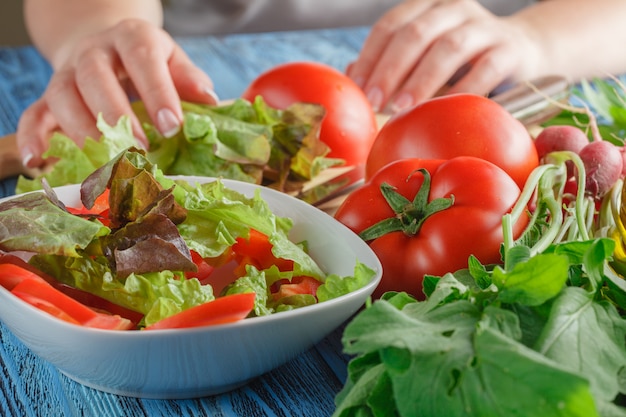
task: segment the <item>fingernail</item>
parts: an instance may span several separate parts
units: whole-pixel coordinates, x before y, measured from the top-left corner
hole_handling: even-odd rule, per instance
[[[405,92],[399,95],[393,102],[391,108],[393,112],[398,112],[414,105],[414,100],[411,94]]]
[[[218,96],[215,91],[211,88],[207,88],[204,90],[207,95],[209,95],[214,100],[216,104],[219,103],[220,100]]]
[[[34,158],[34,154],[31,150],[27,148],[24,148],[20,150],[22,158],[22,163],[24,167],[29,167],[29,165],[30,161]]]
[[[381,89],[377,87],[372,87],[374,88],[369,89],[367,93],[366,94],[367,98],[371,105],[374,111],[377,112],[379,111],[382,105],[383,98],[383,94]]]
[[[171,110],[165,108],[160,110],[157,114],[157,126],[159,130],[164,137],[169,138],[175,135],[179,132],[180,128],[180,124],[176,116]]]

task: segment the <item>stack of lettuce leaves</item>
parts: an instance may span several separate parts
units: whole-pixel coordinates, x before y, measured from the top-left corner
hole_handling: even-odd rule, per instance
[[[344,160],[326,158],[330,148],[319,139],[319,129],[326,110],[320,105],[306,103],[296,103],[284,110],[275,109],[267,105],[260,96],[252,103],[242,99],[216,106],[195,104],[186,102],[182,103],[184,118],[182,129],[172,138],[164,138],[149,120],[142,102],[138,101],[133,104],[134,111],[143,123],[144,130],[149,140],[148,160],[157,166],[165,175],[190,175],[225,178],[266,185],[281,191],[296,191],[326,168],[342,164]],[[113,127],[106,123],[101,116],[96,123],[103,136],[99,138],[86,138],[82,148],[64,134],[56,133],[50,138],[49,147],[43,156],[53,162],[47,170],[34,178],[19,177],[15,192],[20,193],[41,189],[43,178],[51,187],[79,183],[95,170],[102,166],[124,150],[139,145],[133,135],[129,117],[123,116]]]

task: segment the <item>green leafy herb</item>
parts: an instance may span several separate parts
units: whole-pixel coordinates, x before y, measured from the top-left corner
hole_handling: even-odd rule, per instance
[[[626,323],[613,304],[602,300],[601,293],[588,293],[581,288],[564,286],[572,274],[579,274],[578,280],[586,280],[583,268],[594,268],[590,260],[598,245],[588,245],[581,264],[570,262],[567,256],[550,253],[540,254],[516,265],[512,271],[498,270],[492,274],[492,284],[486,289],[465,286],[451,274],[441,278],[427,301],[407,300],[402,294],[377,301],[355,318],[346,328],[343,338],[346,353],[357,355],[349,367],[349,380],[337,398],[336,416],[371,415],[376,409],[387,410],[387,415],[414,416],[457,416],[514,415],[522,410],[524,416],[599,416],[597,405],[615,406],[611,403],[625,388],[621,383],[621,374],[626,364]],[[394,297],[402,297],[403,302],[396,306]],[[601,285],[605,287],[607,278],[600,275]],[[527,326],[533,328],[532,334],[525,334]],[[559,251],[568,251],[567,243]]]

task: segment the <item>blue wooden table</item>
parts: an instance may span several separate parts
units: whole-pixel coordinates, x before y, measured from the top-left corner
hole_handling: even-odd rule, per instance
[[[341,327],[316,346],[290,362],[255,380],[243,388],[218,396],[188,400],[148,400],[111,395],[81,385],[71,380],[37,357],[26,348],[0,322],[0,416],[52,416],[56,417],[75,416],[246,416],[303,416],[310,417],[331,415],[334,409],[334,397],[345,381],[348,358],[342,354]],[[223,99],[237,97],[259,73],[282,62],[308,60],[326,63],[342,70],[355,58],[368,32],[367,28],[276,33],[216,37],[179,39],[182,46],[197,64],[210,74],[216,86],[216,92]],[[21,112],[43,92],[52,71],[37,51],[30,47],[0,48],[0,136],[14,132]],[[15,179],[0,182],[0,196],[14,194]]]

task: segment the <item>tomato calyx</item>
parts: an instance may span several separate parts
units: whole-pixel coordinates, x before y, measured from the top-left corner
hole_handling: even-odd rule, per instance
[[[436,213],[447,209],[454,204],[454,196],[437,198],[429,202],[428,199],[430,193],[431,183],[431,174],[425,169],[422,168],[417,170],[424,176],[423,182],[412,202],[396,191],[396,188],[385,182],[381,184],[380,189],[383,196],[396,215],[393,217],[382,220],[362,231],[359,235],[363,240],[368,241],[376,239],[386,234],[397,231],[401,231],[408,236],[413,236],[417,234],[425,220],[430,216]]]

